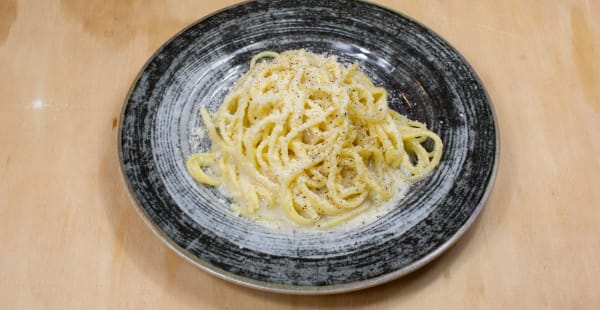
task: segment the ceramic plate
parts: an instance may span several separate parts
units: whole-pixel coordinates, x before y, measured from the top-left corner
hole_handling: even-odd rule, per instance
[[[119,152],[123,175],[138,209],[151,228],[165,243],[196,266],[222,278],[248,286],[272,291],[305,294],[319,294],[349,291],[383,283],[408,273],[434,259],[452,244],[474,220],[484,204],[493,182],[498,156],[497,131],[492,108],[483,86],[471,67],[449,44],[425,27],[402,15],[372,4],[345,1],[259,1],[233,6],[200,20],[178,34],[162,46],[146,64],[131,88],[122,113],[119,134]],[[202,127],[198,109],[204,105],[213,111],[219,106],[228,89],[247,69],[252,56],[262,51],[281,51],[301,48],[337,56],[343,63],[358,62],[362,71],[389,91],[391,107],[410,118],[419,120],[441,136],[445,149],[440,165],[430,176],[411,186],[406,195],[391,211],[373,222],[350,229],[322,231],[291,231],[274,229],[235,215],[230,210],[227,198],[214,189],[195,183],[185,170],[185,160],[190,154],[208,149],[210,141],[195,135],[195,128]]]

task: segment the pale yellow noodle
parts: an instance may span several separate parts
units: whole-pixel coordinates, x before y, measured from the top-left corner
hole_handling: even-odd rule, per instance
[[[252,57],[249,69],[233,87],[216,113],[211,115],[205,108],[201,108],[201,115],[212,145],[210,152],[191,155],[187,160],[187,169],[196,181],[213,186],[223,185],[226,191],[237,202],[230,207],[237,213],[250,218],[262,219],[269,218],[258,213],[263,208],[282,208],[287,216],[296,223],[329,228],[344,222],[390,199],[397,191],[391,174],[399,172],[405,180],[416,181],[432,171],[439,163],[442,153],[442,142],[438,135],[428,130],[424,124],[410,120],[389,108],[386,90],[375,86],[367,76],[358,70],[358,63],[347,67],[337,62],[336,58],[313,54],[304,50],[294,50],[281,53],[264,52]],[[210,174],[202,169],[209,167],[216,173]]]

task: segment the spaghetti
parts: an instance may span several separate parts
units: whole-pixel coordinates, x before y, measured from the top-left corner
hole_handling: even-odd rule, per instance
[[[235,202],[231,207],[236,212],[246,217],[257,218],[262,208],[282,208],[289,219],[299,224],[329,227],[340,224],[361,213],[390,199],[396,192],[396,175],[407,181],[415,181],[424,177],[438,165],[442,152],[442,141],[422,123],[408,119],[388,107],[386,90],[375,86],[367,76],[358,70],[358,64],[347,66],[338,63],[335,57],[327,57],[302,50],[294,50],[281,53],[263,52],[253,57],[248,71],[235,84],[216,113],[212,115],[204,108],[199,111],[212,143],[210,152],[194,154],[187,159],[186,166],[192,177],[198,182],[213,186],[222,186]]]

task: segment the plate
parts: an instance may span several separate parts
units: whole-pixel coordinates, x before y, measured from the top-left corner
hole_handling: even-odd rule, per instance
[[[372,4],[352,1],[257,1],[232,6],[200,20],[166,42],[148,61],[133,84],[122,111],[118,142],[122,173],[137,208],[152,230],[170,247],[193,264],[215,275],[239,284],[270,291],[303,294],[322,294],[349,291],[381,284],[419,268],[439,255],[460,237],[482,209],[493,183],[498,159],[498,138],[492,106],[481,82],[463,57],[444,40],[420,24],[400,14]],[[230,211],[227,198],[213,188],[195,183],[185,170],[185,157],[208,148],[211,143],[195,134],[195,128],[202,127],[198,111],[203,104],[213,111],[219,106],[228,89],[247,69],[252,56],[262,51],[281,51],[300,48],[337,56],[343,63],[358,62],[362,71],[389,92],[390,106],[401,113],[425,123],[443,139],[445,149],[440,165],[431,175],[411,186],[406,195],[390,212],[375,221],[352,229],[320,231],[287,231],[274,229],[235,215]]]

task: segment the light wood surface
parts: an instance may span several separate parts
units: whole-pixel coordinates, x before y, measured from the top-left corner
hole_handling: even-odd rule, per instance
[[[0,0],[0,309],[297,309],[302,308],[405,309],[600,309],[600,46],[600,1],[391,1],[376,2],[413,17],[443,36],[469,60],[484,82],[497,111],[501,140],[501,157],[497,180],[488,204],[470,231],[442,257],[415,273],[385,285],[348,294],[314,297],[289,296],[261,292],[227,283],[191,266],[161,243],[142,222],[129,201],[118,171],[115,124],[129,87],[146,60],[168,38],[197,19],[236,1],[48,0],[32,1]]]

